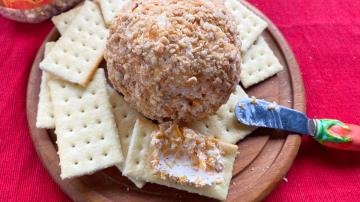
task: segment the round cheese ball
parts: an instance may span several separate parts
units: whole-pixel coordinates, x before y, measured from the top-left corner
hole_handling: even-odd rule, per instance
[[[225,103],[239,82],[241,57],[239,34],[233,19],[222,4],[200,0],[145,0],[143,1],[131,1],[115,19],[110,28],[110,34],[107,41],[105,55],[109,79],[116,90],[123,94],[126,101],[148,118],[162,122],[168,121],[183,122],[198,120],[215,113],[221,105]]]

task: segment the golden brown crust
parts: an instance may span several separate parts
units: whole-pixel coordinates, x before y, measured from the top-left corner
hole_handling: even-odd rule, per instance
[[[186,121],[198,120],[216,112],[219,107],[226,102],[229,96],[234,90],[239,81],[240,69],[240,43],[236,26],[223,6],[216,6],[209,1],[197,0],[146,0],[142,1],[132,1],[117,17],[111,26],[105,54],[110,80],[116,89],[122,93],[127,101],[133,104],[135,108],[149,118],[157,120],[161,122],[167,120]]]

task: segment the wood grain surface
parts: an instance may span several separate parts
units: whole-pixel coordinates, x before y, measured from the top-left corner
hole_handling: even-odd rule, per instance
[[[61,180],[60,175],[59,159],[55,142],[56,138],[52,130],[39,129],[35,127],[38,98],[41,76],[41,72],[39,68],[39,63],[43,58],[44,44],[49,41],[54,41],[59,37],[59,33],[53,28],[39,50],[33,64],[29,79],[27,94],[27,116],[33,142],[37,152],[44,166],[54,180],[69,197],[76,201],[192,201],[212,201],[211,199],[154,184],[146,184],[143,189],[138,189],[114,167],[100,171],[94,174],[73,179]],[[300,136],[270,129],[257,129],[248,137],[238,143],[239,153],[234,165],[233,177],[227,201],[259,201],[265,197],[273,190],[289,169],[297,153],[300,143]],[[271,78],[246,90],[248,94],[284,105],[305,112],[305,98],[302,80],[295,57],[284,38],[275,25],[258,10],[246,3],[250,9],[265,19],[269,24],[268,28],[264,31],[263,36],[284,67],[283,71]]]

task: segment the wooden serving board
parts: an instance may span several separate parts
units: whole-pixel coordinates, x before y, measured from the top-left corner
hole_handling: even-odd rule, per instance
[[[27,94],[27,112],[28,122],[34,144],[41,161],[52,177],[69,197],[76,201],[174,201],[212,201],[208,198],[161,186],[147,183],[143,189],[138,189],[114,167],[98,172],[94,174],[73,179],[61,180],[60,175],[59,159],[55,142],[56,138],[52,130],[39,129],[35,127],[38,99],[41,77],[41,72],[38,65],[43,58],[45,42],[54,41],[59,37],[59,33],[53,28],[39,50],[33,64],[29,79]],[[270,129],[258,129],[249,136],[238,143],[239,153],[234,165],[233,177],[227,201],[259,201],[269,194],[288,171],[297,153],[300,143],[300,136]],[[302,80],[295,57],[284,38],[275,25],[258,10],[246,3],[250,9],[265,19],[270,26],[264,31],[263,36],[284,67],[283,71],[271,78],[246,90],[248,94],[284,105],[300,111],[305,111],[305,98]]]

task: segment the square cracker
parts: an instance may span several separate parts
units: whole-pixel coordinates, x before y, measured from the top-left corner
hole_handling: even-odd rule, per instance
[[[225,0],[225,5],[228,10],[232,13],[235,19],[238,29],[240,33],[240,38],[242,43],[241,50],[244,54],[247,50],[256,40],[267,26],[267,23],[261,18],[251,11],[245,6],[237,0]]]
[[[68,27],[65,33],[60,38],[50,52],[40,64],[40,68],[53,74],[65,80],[85,86],[89,81],[103,58],[103,55],[105,48],[106,39],[108,35],[108,31],[105,27],[99,8],[92,2],[86,1],[81,8],[71,24]]]
[[[109,101],[106,86],[106,79],[103,69],[98,69],[92,81],[85,88],[59,79],[52,78],[48,83],[51,95],[55,117],[55,121],[57,138],[58,152],[60,158],[61,176],[62,179],[69,178],[86,174],[90,174],[98,170],[119,164],[123,161],[123,157],[121,147],[113,114],[111,110],[111,105]]]
[[[57,29],[60,33],[62,35],[64,34],[66,30],[78,13],[81,8],[81,6],[78,6],[66,12],[62,13],[59,15],[52,17],[51,19]]]
[[[122,152],[125,158],[126,158],[128,152],[129,142],[131,138],[133,128],[137,119],[144,119],[144,117],[134,109],[124,100],[123,96],[118,93],[112,88],[107,84],[107,91],[109,95],[111,106],[112,104],[113,112],[115,117],[115,121],[118,129],[118,132],[121,144]],[[129,178],[138,188],[142,188],[146,182],[130,178]],[[117,165],[117,168],[121,171],[123,171],[125,161]]]
[[[250,48],[243,57],[242,63],[242,67],[240,77],[241,82],[245,88],[260,82],[270,77],[283,70],[283,67],[271,49],[266,42],[263,37],[260,37],[255,44],[250,47]]]
[[[222,105],[219,109],[216,114],[208,117],[202,120],[191,123],[187,126],[203,134],[213,136],[221,141],[234,144],[245,137],[253,131],[256,128],[254,127],[247,126],[238,122],[235,116],[234,111],[236,105],[239,100],[248,97],[244,90],[239,86],[237,86],[236,91],[231,94],[226,104]]]
[[[224,143],[220,143],[220,147],[222,147],[225,152],[224,161],[224,169],[221,173],[224,178],[224,183],[216,185],[209,187],[195,188],[194,186],[177,184],[177,183],[166,180],[161,179],[160,177],[153,174],[153,169],[150,162],[150,159],[152,151],[152,147],[150,143],[151,136],[150,135],[152,131],[157,130],[157,126],[151,122],[146,120],[138,120],[135,125],[132,136],[130,142],[128,154],[125,165],[124,173],[128,175],[137,179],[141,179],[149,182],[167,186],[186,191],[222,200],[226,199],[232,175],[233,164],[236,156],[237,150],[237,146],[235,145]]]
[[[42,74],[40,87],[39,100],[37,112],[36,125],[37,128],[44,128],[51,129],[55,128],[55,122],[54,117],[51,100],[50,92],[47,83],[49,79],[49,75],[47,72],[43,71],[42,70]],[[45,44],[45,48],[44,55],[46,56],[50,51],[53,46],[54,46],[55,42],[48,42]]]
[[[125,4],[131,0],[98,0],[99,3],[102,11],[103,17],[104,15],[104,20],[107,26],[109,26],[111,25],[112,21],[116,16],[118,12],[122,9]]]

